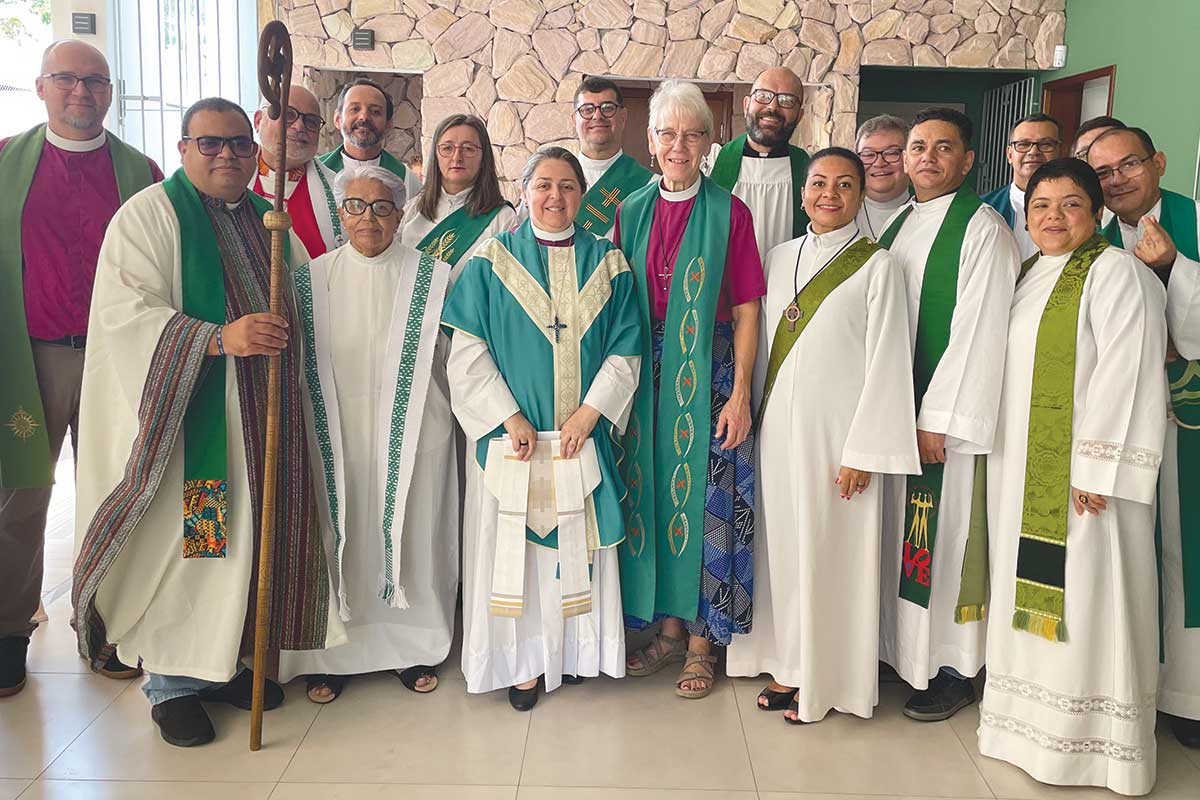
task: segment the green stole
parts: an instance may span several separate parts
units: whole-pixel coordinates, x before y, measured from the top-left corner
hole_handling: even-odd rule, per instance
[[[34,363],[24,304],[22,232],[22,214],[44,146],[46,125],[41,124],[11,138],[0,154],[0,179],[11,191],[0,192],[0,229],[6,232],[0,244],[0,361],[5,367],[5,378],[0,383],[0,488],[9,489],[51,486],[54,477],[44,411]],[[109,132],[107,138],[121,204],[154,181],[147,157]]]
[[[605,236],[615,223],[617,207],[624,198],[644,186],[653,179],[654,174],[629,155],[622,153],[618,159],[609,167],[597,182],[590,187],[582,199],[581,207],[575,223],[584,229],[598,236]]]
[[[803,149],[788,144],[791,173],[793,212],[792,239],[803,235],[810,220],[803,208],[803,190],[809,157]],[[738,181],[747,135],[743,134],[723,146],[718,153],[710,177],[718,185],[731,192]]]
[[[620,552],[624,612],[650,622],[657,612],[691,621],[697,617],[704,530],[704,512],[711,433],[711,399],[712,337],[728,248],[732,195],[704,176],[679,247],[670,288],[661,361],[661,388],[655,405],[647,258],[659,182],[650,183],[623,201],[622,248],[633,269],[645,341],[640,381],[618,461],[625,484],[626,544]],[[669,485],[659,486],[660,479],[669,479]]]
[[[1185,628],[1200,628],[1200,508],[1193,502],[1184,502],[1184,486],[1193,485],[1200,479],[1200,361],[1190,361],[1180,358],[1165,364],[1173,414],[1176,420],[1177,470],[1180,501],[1179,505],[1184,592]],[[1188,197],[1168,190],[1161,190],[1160,223],[1171,237],[1179,253],[1194,261],[1200,261],[1200,247],[1198,243],[1196,203]],[[1105,237],[1116,246],[1125,247],[1116,215],[1102,231]],[[1156,515],[1156,534],[1161,572],[1161,517]]]
[[[799,317],[793,321],[787,319],[786,314],[778,322],[773,336],[763,394],[759,414],[761,420],[780,368],[825,299],[843,283],[855,274],[882,247],[863,236],[841,253],[838,257],[810,279],[795,297],[793,304],[799,311]]]
[[[407,176],[407,169],[402,162],[386,150],[381,150],[379,165],[403,179]],[[344,145],[340,145],[336,148],[318,159],[334,173],[340,173],[344,168]]]
[[[226,553],[227,469],[226,425],[226,374],[224,357],[215,356],[194,392],[183,420],[184,452],[184,525],[185,557],[224,557]],[[226,324],[226,303],[223,261],[211,223],[196,190],[181,167],[162,184],[178,220],[180,232],[182,311],[185,315],[217,325]],[[272,207],[270,202],[247,190],[245,196],[253,205],[260,218]]]
[[[1072,446],[1073,400],[1079,305],[1091,264],[1111,245],[1101,235],[1095,235],[1073,252],[1056,282],[1043,310],[1036,338],[1028,431],[1023,508],[1017,559],[1013,627],[1062,643],[1068,638],[1064,618],[1065,574]],[[1021,279],[1041,255],[1029,259],[1022,267]]]
[[[964,185],[957,190],[928,254],[923,275],[914,352],[914,394],[918,416],[926,392],[942,356],[948,346],[953,315],[957,300],[959,266],[967,226],[982,202],[974,191]],[[905,537],[899,596],[928,609],[931,591],[933,550],[935,546],[944,468],[944,464],[922,464],[922,475],[909,475],[906,482]],[[911,204],[896,219],[880,239],[881,246],[890,247],[912,210]],[[976,514],[973,501],[972,517]]]
[[[429,232],[417,245],[417,249],[436,259],[453,266],[467,254],[464,248],[472,245],[486,229],[506,204],[501,204],[492,210],[476,216],[471,214],[466,204],[448,215]]]

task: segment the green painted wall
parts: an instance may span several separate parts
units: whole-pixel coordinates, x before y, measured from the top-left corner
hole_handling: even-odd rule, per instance
[[[1116,64],[1116,82],[1113,101],[1113,115],[1130,125],[1144,127],[1169,159],[1164,184],[1166,188],[1192,195],[1200,133],[1200,0],[1066,0],[1068,61],[1064,69],[1043,74],[1044,82]]]

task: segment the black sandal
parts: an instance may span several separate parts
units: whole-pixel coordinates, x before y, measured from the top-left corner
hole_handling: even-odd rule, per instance
[[[342,675],[317,674],[305,676],[306,688],[306,693],[310,701],[320,705],[331,703],[339,697],[350,677]],[[312,692],[321,687],[328,688],[333,695],[326,699],[315,699]]]
[[[786,723],[793,725],[804,725],[808,723],[801,719],[791,719],[785,715],[783,718]],[[798,701],[793,699],[785,710],[795,712],[798,717],[799,710]]]
[[[417,693],[429,693],[435,690],[438,684],[436,672],[436,667],[421,665],[416,665],[403,670],[395,670],[394,672],[406,688]],[[418,680],[425,677],[433,679],[423,687],[417,685]]]
[[[785,692],[778,692],[766,687],[758,695],[759,699],[764,699],[768,702],[764,705],[760,703],[756,703],[758,709],[764,711],[781,711],[787,708],[796,696],[798,689],[794,688]]]

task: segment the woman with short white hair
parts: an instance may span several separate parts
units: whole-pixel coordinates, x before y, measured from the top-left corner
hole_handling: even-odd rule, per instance
[[[703,94],[694,84],[668,79],[651,96],[647,134],[652,163],[660,165],[663,179],[629,196],[618,210],[615,239],[629,260],[638,285],[644,341],[642,375],[620,462],[626,485],[627,540],[621,547],[623,601],[628,624],[636,628],[662,621],[660,635],[627,659],[628,675],[650,675],[670,663],[685,662],[675,689],[685,699],[708,696],[714,684],[712,645],[729,645],[733,633],[747,633],[751,625],[753,572],[751,550],[754,527],[753,439],[750,407],[751,379],[757,350],[760,301],[766,289],[750,211],[744,203],[701,174],[701,159],[712,143],[713,118]]]

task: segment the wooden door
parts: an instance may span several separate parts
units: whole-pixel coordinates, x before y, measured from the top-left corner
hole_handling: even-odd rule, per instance
[[[649,99],[653,90],[642,87],[629,87],[621,86],[628,114],[622,144],[624,151],[650,169],[650,154],[646,134],[649,118]],[[723,143],[730,139],[734,101],[732,91],[705,91],[704,94],[714,118],[714,142]],[[655,172],[660,172],[657,168],[653,168]]]
[[[1074,135],[1080,124],[1086,120],[1081,119],[1082,113],[1084,86],[1091,80],[1107,77],[1109,82],[1109,89],[1106,113],[1111,115],[1116,65],[1105,67],[1043,84],[1042,91],[1042,112],[1056,119],[1064,130],[1064,146],[1069,152],[1074,140]]]

